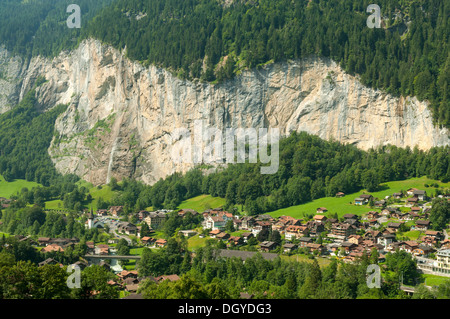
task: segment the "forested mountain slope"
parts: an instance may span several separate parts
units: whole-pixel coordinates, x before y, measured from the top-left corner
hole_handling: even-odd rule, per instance
[[[173,70],[179,77],[191,79],[197,78],[207,81],[220,81],[232,77],[245,68],[252,68],[270,61],[282,61],[306,57],[312,54],[330,58],[339,63],[348,73],[360,75],[363,84],[397,95],[413,95],[430,101],[434,122],[448,127],[450,123],[449,90],[450,57],[448,48],[450,3],[444,0],[377,0],[382,12],[382,29],[371,29],[366,26],[366,20],[369,15],[365,10],[372,1],[348,0],[254,0],[250,1],[188,0],[109,0],[95,1],[81,0],[76,3],[81,7],[82,19],[82,29],[68,29],[66,24],[68,0],[28,1],[2,0],[0,4],[0,44],[4,44],[9,51],[27,56],[55,56],[62,50],[73,49],[83,38],[94,37],[119,49],[126,48],[128,58],[140,61],[146,65],[153,64]]]

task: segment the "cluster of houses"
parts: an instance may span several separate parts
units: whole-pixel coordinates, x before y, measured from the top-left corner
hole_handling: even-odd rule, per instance
[[[62,252],[69,247],[72,247],[79,242],[79,238],[59,238],[41,237],[37,238],[37,242],[28,237],[23,238],[18,240],[29,240],[33,242],[31,243],[40,246],[44,246],[40,251],[43,253],[55,251],[59,251]]]
[[[128,271],[129,270],[124,270],[116,274],[116,280],[112,280],[108,281],[108,284],[114,286],[118,287],[120,290],[124,290],[130,293],[135,294],[143,280],[149,280],[155,282],[157,285],[166,280],[172,281],[176,281],[180,279],[178,275],[174,274],[170,275],[165,275],[154,277],[153,276],[141,277],[138,276],[138,271],[134,270]]]
[[[288,253],[298,249],[319,255],[326,255],[337,256],[346,261],[352,261],[366,253],[370,253],[373,249],[377,250],[381,260],[385,254],[397,250],[403,250],[417,257],[427,258],[431,254],[439,255],[442,250],[450,249],[450,240],[446,239],[445,232],[431,230],[431,223],[428,219],[429,215],[427,208],[412,206],[408,212],[402,211],[396,207],[385,207],[385,201],[380,201],[381,212],[377,211],[370,211],[362,218],[354,214],[344,214],[340,220],[333,218],[328,218],[324,215],[328,210],[324,207],[319,207],[313,219],[306,221],[288,216],[281,216],[275,219],[269,215],[247,216],[240,218],[220,209],[209,210],[203,213],[204,220],[202,224],[204,229],[210,229],[209,236],[225,241],[229,247],[238,246],[246,243],[249,238],[254,237],[263,229],[276,230],[283,236],[285,240],[281,250]],[[407,237],[396,238],[399,231],[405,232],[410,230],[420,231],[420,235],[417,240],[403,240]],[[279,244],[269,241],[264,241],[258,244],[260,251],[267,252],[278,248]],[[427,199],[425,191],[412,189],[407,192],[420,202]],[[247,230],[238,236],[232,236],[225,231],[225,226],[231,221],[235,230]],[[371,195],[362,194],[357,199],[361,205],[367,204],[372,199]],[[403,196],[401,193],[392,196]]]

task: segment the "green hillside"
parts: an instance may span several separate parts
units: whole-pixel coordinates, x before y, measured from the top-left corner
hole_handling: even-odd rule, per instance
[[[210,195],[200,195],[186,200],[181,203],[178,207],[178,209],[193,209],[199,212],[202,212],[207,209],[211,209],[220,207],[224,205],[225,205],[225,199],[218,197],[213,197]]]
[[[361,215],[371,210],[379,211],[380,209],[370,207],[366,205],[354,205],[354,199],[360,194],[364,192],[370,194],[376,198],[383,199],[387,196],[397,192],[411,188],[415,188],[425,190],[431,194],[435,191],[433,187],[425,187],[426,184],[429,185],[437,183],[440,187],[448,189],[450,188],[450,183],[444,183],[424,177],[412,178],[407,180],[386,182],[381,185],[382,190],[373,192],[368,192],[364,190],[350,194],[346,194],[345,196],[340,198],[332,197],[324,197],[304,204],[288,207],[267,213],[275,217],[286,215],[301,219],[306,214],[315,214],[318,207],[324,207],[328,209],[327,213],[337,213],[339,217],[347,213],[352,213],[357,215]]]
[[[43,186],[35,182],[30,182],[25,180],[19,179],[8,182],[0,175],[0,197],[3,197],[8,198],[13,195],[20,191],[24,188],[32,189],[34,187],[41,186]]]

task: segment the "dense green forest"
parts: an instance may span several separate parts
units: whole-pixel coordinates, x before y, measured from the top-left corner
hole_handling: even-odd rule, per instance
[[[317,259],[301,262],[285,259],[279,256],[272,260],[265,260],[260,253],[243,261],[239,257],[225,258],[219,256],[217,248],[211,241],[206,246],[198,249],[194,255],[187,249],[186,238],[174,237],[169,239],[166,247],[153,251],[145,247],[139,265],[139,276],[144,277],[178,273],[181,278],[176,281],[167,280],[157,285],[153,280],[147,279],[140,284],[139,291],[144,298],[155,299],[239,299],[241,291],[252,294],[258,299],[395,299],[444,299],[449,298],[450,281],[428,290],[420,284],[412,297],[408,297],[399,287],[401,277],[405,284],[414,284],[422,279],[416,268],[416,262],[411,255],[403,251],[398,251],[386,254],[386,260],[381,266],[382,283],[380,288],[367,288],[367,265],[379,263],[378,252],[373,250],[353,263],[345,263],[334,258],[328,265],[320,267]],[[120,290],[115,286],[109,285],[107,281],[118,279],[115,275],[101,266],[95,265],[84,268],[81,272],[80,288],[70,289],[67,285],[68,272],[58,264],[38,267],[37,263],[51,257],[65,264],[74,262],[85,253],[87,246],[83,239],[71,249],[52,254],[41,254],[27,241],[21,241],[13,237],[0,237],[0,299],[118,299]]]
[[[70,1],[55,0],[22,2],[11,0],[2,0],[0,4],[0,42],[13,52],[28,56],[40,54],[48,56],[55,55],[62,50],[73,49],[83,38],[94,37],[119,49],[126,48],[128,57],[146,65],[153,64],[170,69],[180,77],[213,82],[226,80],[246,68],[254,68],[271,61],[283,61],[314,55],[328,57],[338,62],[349,74],[358,74],[364,84],[397,95],[415,95],[421,100],[429,100],[435,123],[450,127],[449,89],[450,75],[450,55],[448,47],[450,30],[450,2],[443,0],[381,0],[377,2],[382,12],[382,28],[369,29],[366,24],[369,14],[365,11],[371,0],[268,0],[234,1],[226,5],[217,0],[107,0],[97,1],[81,0],[76,3],[81,6],[82,20],[82,29],[69,29],[66,25],[66,8]]]
[[[232,210],[234,205],[243,205],[246,212],[252,214],[267,212],[307,202],[311,200],[327,196],[335,196],[336,192],[352,193],[364,188],[371,192],[377,190],[380,183],[395,180],[401,180],[413,177],[427,176],[445,182],[450,179],[449,147],[436,147],[427,151],[391,146],[383,146],[366,152],[351,145],[345,145],[338,142],[326,141],[304,132],[299,133],[293,132],[290,136],[280,141],[280,161],[277,173],[270,175],[260,174],[260,164],[233,164],[224,169],[218,169],[215,173],[204,175],[200,169],[191,171],[184,175],[174,174],[158,182],[151,187],[148,198],[153,208],[175,208],[184,200],[200,194],[208,194],[226,198],[226,209]]]
[[[39,111],[35,96],[35,90],[33,89],[27,93],[20,103],[11,110],[0,115],[0,173],[7,181],[16,178],[25,179],[29,181],[35,181],[47,186],[50,185],[51,180],[59,175],[54,166],[47,151],[50,145],[54,130],[54,125],[57,117],[66,109],[67,105],[59,105],[46,112]]]

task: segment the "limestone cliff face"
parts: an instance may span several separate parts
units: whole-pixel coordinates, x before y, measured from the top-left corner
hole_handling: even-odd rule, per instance
[[[43,75],[48,81],[38,88],[37,95],[42,107],[51,107],[59,103],[69,104],[67,111],[59,117],[56,124],[57,136],[53,139],[49,152],[58,170],[64,173],[74,173],[95,184],[105,183],[112,177],[133,177],[150,184],[176,171],[187,171],[193,165],[173,163],[171,154],[173,143],[171,135],[176,128],[184,127],[191,130],[195,120],[202,119],[210,126],[222,129],[230,127],[266,127],[279,128],[282,135],[294,130],[311,132],[325,139],[335,139],[365,149],[385,144],[391,144],[403,147],[416,145],[422,149],[449,144],[448,130],[434,127],[426,103],[419,102],[416,98],[397,98],[385,93],[364,87],[356,78],[344,73],[336,63],[327,59],[313,58],[267,65],[263,68],[244,72],[233,79],[218,85],[192,82],[179,79],[166,70],[151,66],[146,68],[125,58],[124,54],[95,40],[86,40],[74,52],[64,52],[52,60],[37,57],[32,59],[23,75],[19,75],[21,82],[19,97],[29,90],[38,76]]]
[[[19,57],[11,55],[4,47],[0,46],[0,114],[5,112],[18,103],[19,99],[19,93],[22,82],[21,81],[24,76],[26,69],[26,61]]]

